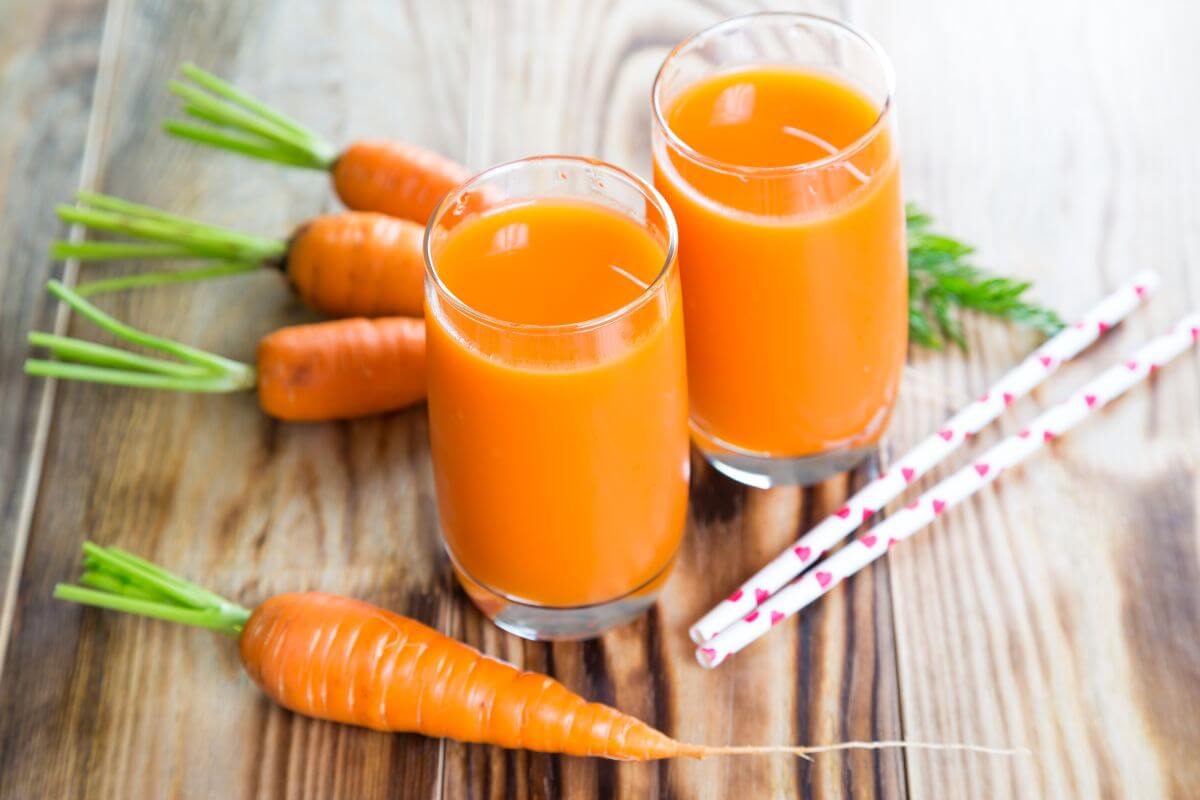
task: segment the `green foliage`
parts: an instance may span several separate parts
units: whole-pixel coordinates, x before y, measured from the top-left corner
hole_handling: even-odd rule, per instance
[[[1032,328],[1046,335],[1054,334],[1064,326],[1055,311],[1024,299],[1031,283],[990,274],[968,262],[975,248],[946,236],[930,231],[931,218],[910,204],[906,208],[909,262],[909,333],[911,342],[921,346],[941,351],[948,340],[966,351],[967,347],[960,317],[960,309],[973,310]]]

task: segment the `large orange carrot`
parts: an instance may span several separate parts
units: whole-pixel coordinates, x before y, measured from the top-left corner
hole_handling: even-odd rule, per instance
[[[550,677],[517,669],[406,617],[357,600],[316,592],[279,594],[250,611],[121,550],[85,543],[83,586],[58,585],[56,598],[208,628],[237,637],[241,660],[247,674],[278,704],[307,716],[384,731],[407,732],[522,749],[629,760],[706,755],[706,748],[683,744],[610,706],[587,702]]]
[[[136,387],[198,392],[235,392],[257,387],[260,406],[268,415],[288,421],[315,421],[351,418],[397,410],[422,400],[425,395],[425,330],[423,320],[408,317],[356,318],[283,328],[261,339],[258,350],[257,368],[139,331],[104,313],[57,281],[48,283],[49,290],[86,318],[123,340],[176,357],[174,362],[63,336],[34,332],[28,337],[31,344],[46,348],[61,360],[28,359],[24,367],[28,374]]]
[[[134,274],[85,284],[78,289],[82,295],[128,288],[201,279],[250,271],[266,266],[281,269],[307,305],[332,316],[421,316],[424,273],[422,249],[423,226],[411,221],[372,212],[347,212],[321,216],[303,224],[285,241],[250,235],[201,223],[147,206],[92,192],[79,192],[76,206],[60,206],[57,213],[63,221],[134,238],[134,242],[58,241],[50,249],[54,257],[93,260],[164,259],[217,261],[216,265],[178,271]]]
[[[356,318],[283,328],[261,339],[258,349],[257,366],[259,403],[265,412],[277,418],[296,421],[315,421],[365,416],[403,408],[424,399],[426,392],[425,361],[425,329],[423,320],[409,317],[387,317],[369,320]]]
[[[379,212],[425,223],[444,194],[470,177],[465,168],[440,154],[414,145],[391,141],[361,141],[338,153],[335,147],[311,130],[193,64],[184,64],[180,69],[185,80],[169,82],[169,89],[183,100],[185,113],[209,125],[170,120],[163,127],[175,136],[260,159],[289,165],[332,172],[334,185],[341,200],[352,209]]]
[[[973,746],[894,742],[847,742],[818,746],[708,746],[683,743],[614,708],[585,700],[548,676],[523,670],[485,655],[418,622],[364,602],[319,592],[276,595],[251,611],[122,550],[85,543],[82,586],[59,584],[53,593],[60,599],[210,629],[237,638],[243,669],[271,699],[290,710],[311,717],[389,732],[410,732],[502,747],[634,761],[681,757],[782,753],[799,755],[840,750],[903,747],[1010,755],[1015,751]]]

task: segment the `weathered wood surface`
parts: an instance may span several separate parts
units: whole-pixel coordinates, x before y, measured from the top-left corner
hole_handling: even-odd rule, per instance
[[[905,735],[915,739],[997,741],[1026,744],[1037,756],[1010,762],[910,753],[906,758],[909,791],[921,797],[1196,797],[1200,789],[1200,568],[1200,370],[1193,354],[1136,390],[889,558]],[[1138,268],[1152,267],[1164,278],[1161,295],[1009,415],[977,448],[1019,429],[1020,423],[1200,305],[1200,153],[1178,134],[1200,118],[1179,93],[1181,76],[1200,74],[1200,53],[1179,33],[1197,22],[1197,6],[1160,2],[962,4],[946,0],[897,4],[864,2],[861,17],[894,57],[899,77],[907,194],[929,207],[946,229],[980,245],[987,261],[1036,281],[1042,294],[1068,312],[1077,312]],[[977,394],[1032,344],[983,323],[971,327],[972,357],[917,356],[919,373],[971,397]],[[901,413],[893,439],[901,447],[938,423],[942,409]]]
[[[684,628],[700,611],[828,510],[878,465],[810,490],[745,491],[697,464],[689,537],[663,604],[643,620],[588,644],[525,644],[490,627],[453,586],[437,543],[423,409],[352,424],[290,426],[264,420],[251,397],[188,397],[63,384],[39,411],[44,384],[19,375],[25,329],[55,324],[38,287],[51,272],[44,245],[58,230],[49,211],[76,183],[253,231],[280,234],[333,202],[325,179],[201,151],[161,136],[156,122],[174,109],[162,82],[184,58],[215,69],[342,142],[371,133],[429,144],[476,167],[534,152],[584,152],[644,171],[648,160],[648,80],[673,42],[711,21],[758,6],[758,2],[484,0],[201,2],[15,3],[0,32],[0,109],[19,109],[0,132],[0,238],[8,267],[1,272],[0,581],[16,553],[0,696],[0,797],[34,797],[1187,797],[1199,791],[1200,629],[1196,573],[1200,374],[1194,357],[1164,372],[1079,431],[716,672],[696,668]],[[1134,14],[1121,4],[964,4],[943,0],[784,4],[835,12],[866,26],[892,54],[900,77],[906,192],[936,213],[945,228],[982,245],[984,261],[1037,280],[1044,296],[1070,313],[1140,265],[1161,270],[1167,291],[1094,353],[1011,413],[1004,431],[1200,301],[1195,269],[1200,156],[1187,135],[1198,114],[1179,89],[1200,67],[1186,33],[1199,16],[1192,7],[1155,0]],[[302,719],[271,707],[240,674],[233,651],[210,634],[71,608],[48,599],[53,582],[73,576],[83,535],[136,550],[249,603],[279,589],[324,588],[386,604],[696,742],[771,743],[900,738],[1028,745],[1036,756],[1015,761],[894,751],[822,757],[810,765],[786,757],[628,766],[375,734]],[[245,360],[262,333],[306,316],[274,275],[102,299],[134,324]],[[983,322],[971,325],[972,356],[917,354],[909,392],[881,460],[899,452],[948,412],[947,399],[973,396],[1034,343]]]

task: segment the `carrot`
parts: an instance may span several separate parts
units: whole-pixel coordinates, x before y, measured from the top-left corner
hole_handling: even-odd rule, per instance
[[[294,712],[319,719],[390,732],[409,732],[510,748],[633,761],[726,754],[788,753],[798,755],[854,748],[915,747],[1012,754],[1008,751],[970,746],[890,742],[849,742],[813,747],[770,746],[716,747],[683,743],[614,708],[585,700],[548,676],[522,670],[484,654],[414,620],[361,601],[319,592],[274,595],[252,611],[122,550],[85,542],[82,586],[59,584],[53,594],[59,599],[213,630],[236,638],[243,669],[272,700]]]
[[[56,210],[62,221],[133,238],[134,242],[56,241],[51,248],[52,257],[92,260],[131,259],[201,259],[216,262],[211,266],[170,272],[142,273],[84,284],[77,289],[81,295],[159,284],[204,279],[256,270],[262,266],[281,269],[306,305],[331,316],[422,316],[424,269],[422,250],[423,227],[414,222],[371,212],[347,212],[321,216],[303,224],[285,241],[250,235],[201,223],[147,206],[92,192],[79,192],[76,206],[61,206]]]
[[[49,291],[92,322],[126,342],[173,356],[176,360],[166,360],[54,334],[34,332],[29,335],[30,344],[46,348],[61,361],[30,359],[24,363],[27,374],[145,388],[214,393],[243,391],[257,387],[260,406],[268,415],[288,421],[314,421],[351,418],[401,409],[422,400],[425,394],[425,330],[423,320],[408,317],[356,318],[287,327],[266,336],[258,343],[257,368],[134,329],[106,314],[57,281],[48,282]]]
[[[465,167],[433,151],[410,144],[384,140],[356,142],[338,154],[336,148],[313,131],[190,62],[180,67],[184,79],[169,82],[169,90],[184,100],[184,113],[209,125],[173,120],[164,122],[164,129],[174,136],[259,159],[299,167],[332,172],[335,191],[346,205],[354,210],[373,211],[425,223],[443,196],[470,176]]]

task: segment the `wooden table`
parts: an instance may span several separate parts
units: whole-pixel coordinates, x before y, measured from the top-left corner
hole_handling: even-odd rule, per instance
[[[287,425],[265,419],[250,396],[184,396],[29,380],[20,373],[29,328],[95,334],[46,299],[44,280],[78,271],[46,259],[47,241],[66,232],[51,211],[80,185],[275,236],[334,204],[324,176],[257,165],[167,139],[157,127],[176,107],[163,84],[185,58],[214,69],[343,143],[364,135],[399,137],[434,147],[475,167],[535,152],[588,153],[646,170],[649,79],[670,45],[689,32],[755,4],[688,0],[181,2],[138,0],[0,0],[0,585],[4,589],[0,633],[0,792],[5,798],[466,797],[1193,797],[1200,793],[1200,472],[1200,362],[1192,355],[1168,370],[717,671],[696,667],[684,629],[706,607],[1034,345],[1034,336],[987,321],[969,322],[970,354],[913,352],[904,399],[885,448],[860,471],[809,490],[746,491],[697,464],[688,539],[664,603],[642,620],[587,644],[534,645],[499,633],[455,589],[437,539],[423,408],[351,424]],[[823,7],[866,26],[892,54],[899,74],[906,191],[999,270],[1036,280],[1041,296],[1071,315],[1138,267],[1152,266],[1164,275],[1162,296],[979,439],[991,441],[1200,302],[1200,177],[1197,6],[1169,0],[975,3],[952,0],[849,0]],[[53,583],[74,577],[84,536],[132,549],[248,603],[282,590],[317,588],[363,597],[410,615],[695,742],[788,743],[901,738],[1029,746],[1035,756],[1016,759],[893,751],[825,756],[808,763],[785,757],[623,766],[361,731],[300,718],[270,705],[240,673],[234,649],[206,632],[79,609],[50,599]],[[264,332],[309,317],[274,274],[106,297],[101,304],[136,325],[244,360]],[[129,265],[90,266],[88,276],[118,274]]]

